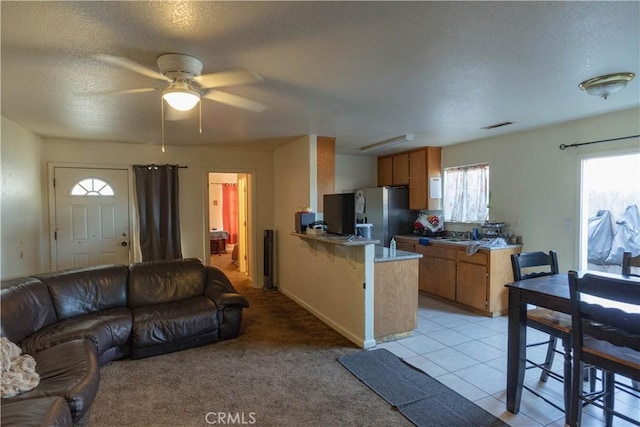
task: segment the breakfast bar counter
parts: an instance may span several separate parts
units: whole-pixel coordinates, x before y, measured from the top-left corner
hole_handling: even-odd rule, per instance
[[[379,241],[355,237],[290,233],[301,240],[300,253],[306,254],[305,291],[294,295],[286,294],[353,342],[364,348],[370,348],[381,342],[396,339],[410,334],[417,327],[419,258],[423,255],[399,250],[392,257],[389,249],[378,246]]]
[[[392,256],[389,248],[376,246],[374,262],[374,336],[377,342],[393,340],[410,335],[417,326],[417,311],[418,307],[419,261],[423,256],[422,254],[399,250]]]

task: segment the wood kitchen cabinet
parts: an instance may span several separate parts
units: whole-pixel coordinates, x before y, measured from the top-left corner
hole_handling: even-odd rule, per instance
[[[407,245],[414,244],[414,251],[423,255],[419,262],[419,290],[460,305],[486,315],[495,316],[506,314],[508,307],[508,293],[504,285],[513,281],[513,277],[510,258],[512,253],[517,253],[521,251],[520,246],[512,246],[501,249],[481,249],[473,255],[467,255],[465,244],[455,244],[431,240],[428,246],[424,246],[417,243],[417,238],[403,237],[396,237],[397,244]]]
[[[415,248],[416,244],[412,242],[410,242],[396,238],[396,246],[397,250],[399,250],[411,252],[416,252]]]
[[[480,312],[492,316],[499,316],[507,313],[508,307],[508,292],[504,285],[513,281],[513,276],[510,259],[511,254],[520,252],[522,247],[512,246],[501,249],[483,249],[472,255],[466,254],[466,247],[458,249],[456,253],[456,302]]]
[[[436,209],[440,208],[439,199],[432,199],[429,186],[429,179],[433,177],[441,177],[441,147],[425,147],[409,152],[409,208],[413,210]]]
[[[455,301],[456,293],[456,252],[455,248],[416,245],[416,252],[423,254],[423,258],[420,259],[419,270],[419,288],[420,290],[448,300]]]
[[[441,147],[423,147],[418,149],[393,155],[378,157],[378,186],[403,185],[409,185],[409,209],[414,210],[440,209],[440,199],[433,199],[430,193],[429,179],[433,177],[441,177]]]
[[[378,342],[394,339],[409,334],[417,327],[419,260],[415,259],[383,262],[374,262],[374,336]]]
[[[389,156],[379,157],[378,160],[378,186],[407,185],[409,184],[409,152]]]
[[[386,157],[378,157],[378,186],[389,186],[393,185],[393,159],[390,155]]]
[[[393,172],[393,185],[408,185],[410,177],[410,170],[409,153],[403,153],[392,156]]]
[[[484,311],[487,309],[488,295],[488,269],[486,264],[478,264],[461,260],[458,260],[457,264],[456,291],[456,301],[462,304]],[[485,255],[483,254],[475,254],[478,255]]]

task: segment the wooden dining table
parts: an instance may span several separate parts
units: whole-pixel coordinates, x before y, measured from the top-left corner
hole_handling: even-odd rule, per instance
[[[507,410],[515,414],[519,412],[526,366],[526,352],[527,310],[529,304],[568,314],[571,312],[571,305],[568,274],[565,273],[522,280],[507,284],[509,295],[507,385]],[[566,351],[564,362],[564,388],[565,414],[568,414],[571,390],[571,356],[570,351]],[[588,273],[615,278],[622,278],[637,281],[640,287],[640,278],[592,271],[580,271],[579,278]],[[637,312],[640,308],[626,304],[615,304],[615,306],[627,311]],[[607,305],[607,300],[603,300],[603,305]]]

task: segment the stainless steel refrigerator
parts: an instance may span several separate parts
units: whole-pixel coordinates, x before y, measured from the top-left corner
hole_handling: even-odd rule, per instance
[[[368,223],[372,224],[371,230],[372,234],[371,238],[375,240],[380,240],[382,246],[389,247],[390,240],[394,235],[411,233],[413,229],[413,221],[409,207],[409,195],[408,188],[404,187],[377,187],[363,189],[356,191],[356,221],[359,223]],[[359,205],[358,200],[359,196],[363,197]]]

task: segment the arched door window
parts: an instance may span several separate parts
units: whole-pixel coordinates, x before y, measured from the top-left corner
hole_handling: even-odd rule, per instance
[[[70,195],[75,196],[114,196],[114,192],[112,187],[109,184],[102,180],[97,178],[84,178],[73,185],[71,190]]]

